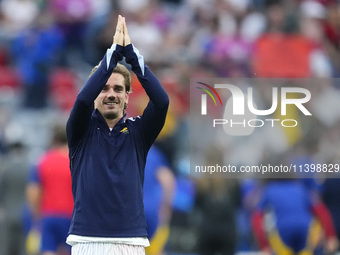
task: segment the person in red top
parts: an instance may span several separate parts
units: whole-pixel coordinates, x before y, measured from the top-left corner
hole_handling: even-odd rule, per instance
[[[70,253],[70,247],[65,244],[71,220],[74,202],[73,201],[71,183],[71,174],[69,168],[69,162],[67,140],[65,127],[57,126],[54,130],[54,134],[52,144],[52,148],[45,153],[40,159],[31,174],[27,190],[28,201],[33,214],[36,219],[41,217],[42,223],[41,251],[43,255],[53,255],[64,246],[67,253]]]

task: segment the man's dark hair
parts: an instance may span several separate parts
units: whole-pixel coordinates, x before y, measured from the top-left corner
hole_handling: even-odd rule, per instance
[[[122,75],[124,77],[125,85],[126,92],[130,93],[132,92],[131,85],[131,76],[130,72],[124,65],[117,63],[117,66],[113,69],[112,73],[118,73]],[[93,68],[89,76],[91,77],[93,73],[97,70],[101,63],[101,61],[98,65]]]

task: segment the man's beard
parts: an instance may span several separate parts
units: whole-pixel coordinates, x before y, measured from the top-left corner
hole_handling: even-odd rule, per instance
[[[105,119],[110,119],[110,120],[118,118],[119,114],[120,113],[107,112],[105,113],[103,113],[103,117],[107,118]],[[128,107],[126,103],[124,103],[124,109],[122,113],[124,116],[125,112],[125,111]]]
[[[118,113],[114,112],[107,112],[105,113],[104,114],[104,118],[112,120],[112,119],[116,119],[118,117]]]

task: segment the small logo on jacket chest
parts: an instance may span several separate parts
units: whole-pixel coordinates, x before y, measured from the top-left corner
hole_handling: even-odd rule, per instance
[[[127,128],[128,127],[124,127],[120,132],[126,134],[130,133],[129,132]]]

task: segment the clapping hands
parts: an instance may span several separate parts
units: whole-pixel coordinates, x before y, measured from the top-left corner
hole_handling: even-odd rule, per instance
[[[113,43],[119,45],[123,46],[123,47],[128,45],[131,44],[131,39],[128,33],[127,26],[126,27],[125,17],[123,17],[120,15],[119,14],[118,19],[115,35],[113,37]]]

